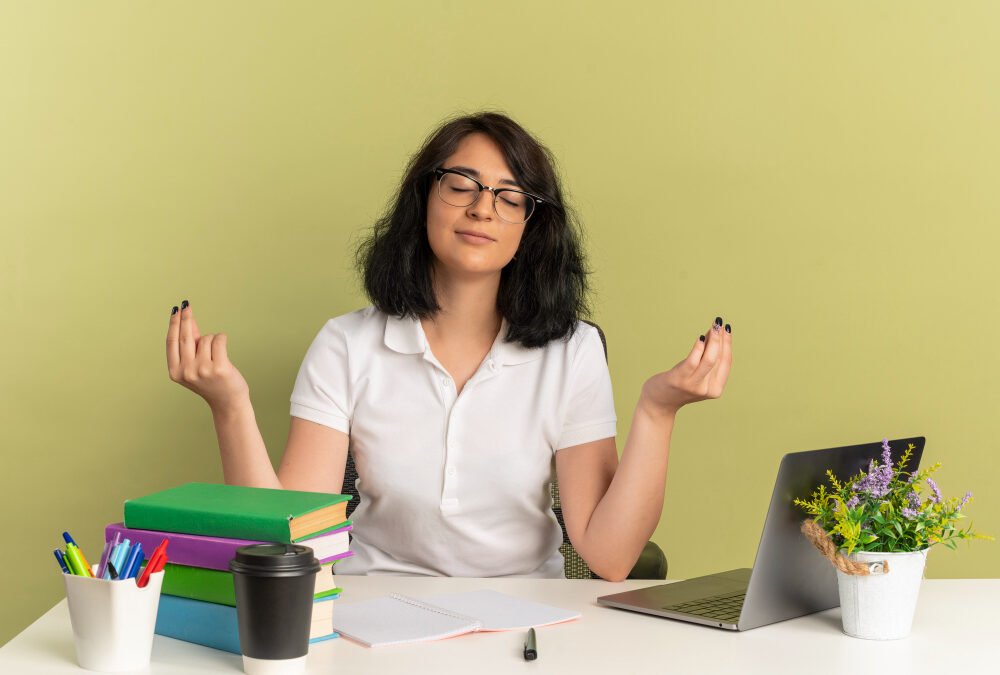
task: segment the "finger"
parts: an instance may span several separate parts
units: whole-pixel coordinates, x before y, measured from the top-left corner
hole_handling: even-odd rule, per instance
[[[717,318],[706,335],[706,346],[700,362],[694,374],[695,379],[703,379],[708,376],[720,358],[722,338],[720,334],[721,330],[721,318]]]
[[[180,358],[182,366],[196,362],[196,353],[197,341],[200,336],[197,326],[193,316],[193,310],[186,299],[182,303],[180,313],[180,331],[179,335],[180,349]]]
[[[732,336],[729,330],[719,332],[722,339],[722,349],[720,358],[714,373],[714,380],[719,392],[723,389],[728,379],[732,366]],[[732,328],[727,323],[726,328]]]
[[[684,359],[683,363],[691,372],[695,371],[702,358],[706,345],[706,335],[701,335],[695,342],[688,356]]]
[[[174,305],[168,324],[168,331],[166,341],[166,354],[168,369],[168,373],[173,377],[177,372],[180,365],[179,341],[180,317],[179,308]]]
[[[212,344],[215,334],[207,334],[198,338],[197,347],[196,362],[199,370],[199,374],[206,374],[212,369]]]
[[[224,332],[216,335],[212,343],[212,354],[211,358],[214,363],[224,363],[228,362],[227,345],[227,336]]]
[[[194,328],[191,313],[191,308],[187,300],[181,303],[180,320],[181,325],[180,330],[180,344],[181,366],[185,366],[194,362],[195,349],[196,345],[194,335]]]

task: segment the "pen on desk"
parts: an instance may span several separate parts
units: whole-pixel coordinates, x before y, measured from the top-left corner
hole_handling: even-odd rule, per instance
[[[527,639],[524,645],[523,658],[528,661],[537,659],[538,655],[536,633],[534,628],[530,628],[528,632]]]
[[[68,574],[72,574],[65,561],[63,553],[59,549],[55,549],[54,554],[61,568],[63,573]]]

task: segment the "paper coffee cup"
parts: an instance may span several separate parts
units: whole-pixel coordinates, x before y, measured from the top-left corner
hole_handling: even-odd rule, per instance
[[[315,587],[315,578],[321,567],[310,547],[296,544],[256,544],[238,548],[235,557],[230,563],[230,570],[233,574],[241,652],[244,656],[244,670],[249,675],[267,675],[304,671],[309,642]]]

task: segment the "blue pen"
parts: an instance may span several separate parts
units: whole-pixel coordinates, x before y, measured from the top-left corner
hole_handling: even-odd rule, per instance
[[[108,567],[114,564],[117,570],[119,555],[124,543],[120,541],[114,546],[109,554],[108,560],[102,578],[105,579],[113,579],[109,571]]]
[[[123,565],[129,553],[132,544],[128,538],[124,538],[117,548],[113,561],[115,568],[120,576],[123,569]]]
[[[71,573],[64,559],[62,551],[58,549],[54,549],[54,554],[59,564],[62,569],[63,573],[67,574]]]
[[[64,539],[67,544],[71,544],[75,546],[77,546],[76,542],[73,539],[68,532],[64,531],[62,535]]]
[[[126,560],[125,567],[119,576],[124,579],[132,578],[138,569],[143,559],[142,548],[141,542],[137,542],[130,552],[128,559]]]
[[[112,579],[112,576],[110,575],[109,568],[117,559],[119,551],[122,546],[122,542],[119,541],[113,545],[111,550],[109,553],[107,562],[105,566],[104,572],[101,578],[106,579]]]

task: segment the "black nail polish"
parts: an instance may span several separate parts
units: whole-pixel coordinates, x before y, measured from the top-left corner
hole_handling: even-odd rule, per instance
[[[173,306],[171,313],[172,316],[178,312],[178,308],[177,306]]]
[[[181,311],[189,306],[189,304],[188,300],[183,300],[181,306]]]
[[[723,319],[720,317],[716,317],[715,320],[715,325],[718,326],[722,326],[723,322]]]
[[[701,335],[699,339],[700,339],[701,342],[705,342],[706,338],[705,335]]]
[[[731,328],[730,324],[726,324],[725,327],[726,332],[731,334],[732,331]]]

